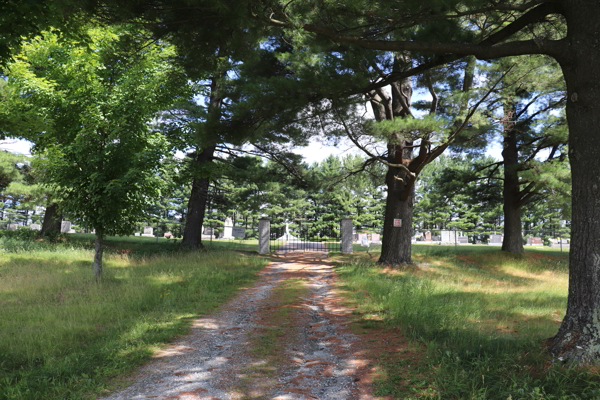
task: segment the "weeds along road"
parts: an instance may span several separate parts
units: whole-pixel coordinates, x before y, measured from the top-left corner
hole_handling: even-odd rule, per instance
[[[323,253],[290,253],[275,259],[261,273],[261,279],[250,287],[245,288],[215,314],[194,321],[191,333],[181,338],[160,353],[133,378],[130,386],[104,400],[201,399],[370,399],[369,388],[360,381],[367,372],[368,362],[361,358],[356,337],[348,331],[350,310],[343,307],[340,299],[334,292],[335,272]]]

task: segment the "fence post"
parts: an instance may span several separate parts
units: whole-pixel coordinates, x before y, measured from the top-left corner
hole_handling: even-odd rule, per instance
[[[259,221],[259,254],[269,254],[270,227],[270,218],[261,218]]]
[[[346,217],[341,220],[341,250],[342,254],[352,254],[353,250],[352,247],[353,233],[352,235],[353,227],[353,221],[351,217]]]

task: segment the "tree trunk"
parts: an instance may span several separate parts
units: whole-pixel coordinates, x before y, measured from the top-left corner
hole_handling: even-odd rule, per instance
[[[519,166],[518,157],[517,138],[513,123],[513,118],[509,118],[508,122],[509,126],[505,131],[503,155],[504,165],[503,210],[504,208],[504,237],[502,246],[502,250],[514,254],[520,254],[524,253],[521,222],[521,208],[519,203],[520,195],[520,190],[518,170]]]
[[[388,188],[388,199],[386,202],[382,242],[382,248],[379,263],[392,266],[412,263],[412,250],[411,246],[412,228],[413,206],[413,198],[412,193],[404,199],[405,189],[403,184],[394,177],[399,172],[397,168],[390,168],[387,173],[386,180]],[[401,227],[394,227],[394,219],[401,219]]]
[[[600,12],[600,2],[586,0],[563,2],[569,29],[568,37],[571,56],[564,60],[560,60],[567,85],[567,111],[569,131],[569,159],[572,170],[572,196],[573,200],[572,217],[572,236],[569,263],[569,286],[567,310],[566,315],[557,334],[549,342],[549,348],[552,353],[570,358],[577,363],[595,363],[600,356],[600,214],[598,210],[600,206],[600,158],[597,153],[600,147],[600,49],[597,45],[600,40],[600,23],[596,17]]]
[[[96,232],[95,248],[94,269],[94,274],[97,281],[101,279],[102,275],[103,267],[103,240],[104,236],[101,229],[97,229]]]
[[[210,180],[211,178],[209,168],[213,160],[217,145],[213,144],[203,148],[202,152],[197,152],[194,163],[196,173],[201,172],[202,176],[194,178],[192,185],[192,191],[188,203],[186,222],[184,230],[184,236],[182,240],[182,245],[190,247],[202,247],[202,228],[204,220]],[[222,99],[219,94],[220,84],[220,78],[213,77],[211,80],[211,94],[208,109],[207,126],[216,126],[220,123]]]
[[[61,230],[61,222],[62,218],[59,214],[59,208],[57,203],[51,203],[46,209],[42,226],[40,233],[40,237],[43,237],[47,235],[58,235]]]
[[[210,179],[207,175],[206,177],[196,177],[193,181],[191,194],[188,203],[188,207],[182,243],[183,246],[194,247],[202,247],[201,238],[202,240],[202,228],[205,215]],[[216,146],[211,146],[206,148],[201,152],[197,154],[194,161],[197,170],[204,170],[207,165],[211,163]]]

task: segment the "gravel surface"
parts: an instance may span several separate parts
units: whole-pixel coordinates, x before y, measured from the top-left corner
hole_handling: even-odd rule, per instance
[[[235,297],[214,314],[194,321],[191,333],[179,339],[160,353],[133,378],[134,384],[104,400],[177,399],[322,399],[326,400],[371,398],[358,395],[358,372],[361,361],[356,359],[353,347],[357,341],[355,336],[347,332],[348,311],[339,306],[340,302],[332,290],[335,274],[331,264],[327,263],[325,253],[290,253],[279,257],[261,272],[261,279],[249,288],[242,289]],[[283,281],[292,278],[306,279],[310,291],[298,306],[298,326],[289,335],[282,358],[285,362],[277,368],[275,376],[264,375],[264,379],[248,379],[247,371],[250,366],[259,366],[262,361],[248,351],[251,334],[261,328],[272,307],[274,289]]]

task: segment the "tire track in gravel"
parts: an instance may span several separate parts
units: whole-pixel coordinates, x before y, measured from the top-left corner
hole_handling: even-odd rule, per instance
[[[340,302],[333,291],[335,276],[333,265],[325,261],[325,253],[290,253],[284,257],[278,257],[264,269],[258,282],[243,290],[214,314],[195,320],[190,334],[180,338],[161,352],[132,379],[134,383],[125,389],[102,400],[135,400],[262,399],[295,400],[315,399],[332,400],[370,398],[358,384],[367,362],[356,355],[353,347],[358,339],[348,331],[350,310],[339,306]],[[247,372],[249,367],[259,365],[264,362],[249,352],[253,333],[265,327],[273,307],[274,292],[285,280],[300,279],[307,283],[308,293],[294,305],[297,325],[287,333],[282,358],[284,362],[277,366],[275,375],[263,374],[248,383]]]

